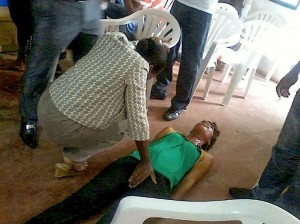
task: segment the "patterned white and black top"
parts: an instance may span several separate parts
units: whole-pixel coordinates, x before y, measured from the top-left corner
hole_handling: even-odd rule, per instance
[[[67,117],[84,126],[97,129],[104,129],[121,120],[128,119],[128,133],[131,138],[138,141],[144,141],[149,139],[149,126],[147,117],[146,102],[146,88],[147,74],[149,70],[149,66],[148,62],[130,47],[130,43],[123,33],[105,33],[97,42],[88,54],[77,62],[74,66],[56,80],[50,87],[50,96],[58,110]]]

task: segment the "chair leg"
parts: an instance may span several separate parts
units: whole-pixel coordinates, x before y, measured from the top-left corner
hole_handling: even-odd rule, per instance
[[[221,78],[221,82],[224,83],[225,83],[232,68],[232,66],[228,64],[225,64],[222,75],[224,76]]]
[[[256,73],[256,69],[252,69],[254,68],[248,70],[250,70],[250,76],[249,76],[246,88],[244,92],[243,98],[245,99],[250,88],[250,86],[254,78]]]
[[[265,80],[270,81],[270,80],[274,74],[278,67],[275,63],[273,63],[272,67],[267,73],[265,77]]]
[[[230,82],[227,90],[224,97],[222,103],[220,103],[224,106],[228,104],[230,99],[232,96],[234,91],[238,85],[241,80],[243,75],[244,75],[247,70],[247,66],[245,66],[242,64],[235,67],[235,71],[234,71]]]
[[[214,72],[215,71],[214,67],[210,67],[208,70],[208,76],[205,87],[202,98],[204,99],[202,100],[205,100],[209,92],[210,86],[213,78]]]

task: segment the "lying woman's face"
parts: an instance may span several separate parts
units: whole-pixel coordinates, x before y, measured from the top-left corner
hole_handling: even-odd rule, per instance
[[[200,141],[201,144],[204,144],[210,142],[211,138],[212,138],[213,134],[214,131],[212,126],[210,122],[206,121],[203,121],[194,126],[194,127],[191,132],[197,136]]]

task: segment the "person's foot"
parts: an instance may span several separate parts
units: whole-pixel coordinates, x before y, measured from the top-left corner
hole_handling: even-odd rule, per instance
[[[180,109],[178,109],[170,107],[163,115],[163,118],[168,121],[174,120],[178,118],[182,110]]]
[[[243,188],[230,188],[229,191],[230,195],[235,199],[254,199],[251,189]]]
[[[76,176],[82,173],[76,171],[71,168],[71,166],[65,163],[57,163],[55,167],[55,172],[54,177],[59,178],[69,177]]]
[[[87,161],[80,162],[76,162],[69,159],[65,157],[63,157],[64,162],[69,165],[71,169],[75,171],[80,172],[84,171],[88,166],[88,165]]]
[[[154,90],[156,89],[154,88],[152,88],[150,96],[150,99],[165,100],[167,96],[167,92],[165,91]]]
[[[32,124],[24,122],[21,122],[20,133],[19,133],[22,140],[26,145],[33,149],[37,147],[38,145],[37,124]]]

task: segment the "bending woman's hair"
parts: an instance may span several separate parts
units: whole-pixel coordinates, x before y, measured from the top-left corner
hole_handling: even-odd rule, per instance
[[[152,72],[157,74],[165,68],[167,63],[167,55],[169,51],[169,49],[167,45],[161,43],[161,41],[157,38],[146,38],[148,39],[143,39],[139,41],[136,47],[136,51],[151,65],[153,66],[153,68]]]

